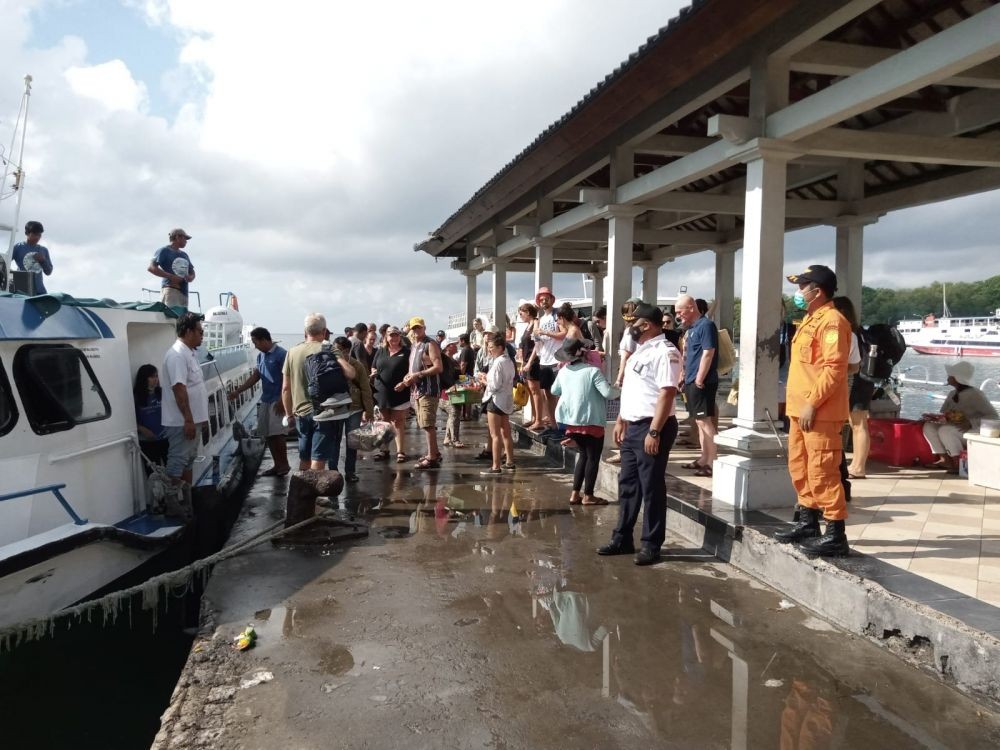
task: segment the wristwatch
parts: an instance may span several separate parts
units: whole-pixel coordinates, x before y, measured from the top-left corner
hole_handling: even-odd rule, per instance
[[[651,437],[656,438],[660,436],[660,434],[659,430],[655,429],[650,429],[647,434]]]

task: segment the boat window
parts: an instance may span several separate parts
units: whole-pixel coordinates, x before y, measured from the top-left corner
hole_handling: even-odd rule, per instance
[[[210,434],[214,436],[218,432],[217,402],[215,394],[211,394],[208,398],[209,426]]]
[[[36,433],[44,434],[71,429],[78,424],[107,419],[111,413],[110,404],[83,352],[68,344],[45,345],[23,345],[15,355],[13,373],[29,422]]]
[[[4,435],[11,431],[17,422],[18,418],[18,414],[6,372],[2,365],[0,365],[0,435]]]

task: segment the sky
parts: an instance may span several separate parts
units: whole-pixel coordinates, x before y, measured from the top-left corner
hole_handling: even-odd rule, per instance
[[[629,0],[629,13],[609,13],[603,0],[514,0],[491,4],[440,0],[429,3],[321,3],[298,0],[0,0],[0,148],[8,150],[26,73],[34,77],[25,165],[27,179],[19,224],[40,219],[56,270],[46,287],[78,296],[132,300],[159,284],[145,269],[174,226],[186,229],[203,309],[216,302],[220,292],[236,292],[246,321],[278,331],[298,331],[307,312],[324,312],[334,329],[359,321],[400,322],[421,314],[432,328],[443,327],[448,314],[465,311],[465,278],[429,256],[412,250],[512,158],[678,12],[679,0]],[[904,288],[936,281],[971,280],[1000,274],[1000,254],[994,220],[1000,192],[890,214],[866,230],[864,284]],[[704,252],[663,265],[659,274],[660,295],[674,294],[681,284],[698,296],[713,297],[714,256]],[[834,228],[823,227],[787,234],[785,254],[789,274],[812,261],[833,265]],[[508,275],[508,303],[533,296],[531,273]],[[580,275],[556,274],[553,285],[558,296],[581,296]],[[479,303],[489,303],[489,274],[479,276]],[[0,224],[11,223],[12,200],[0,202]]]

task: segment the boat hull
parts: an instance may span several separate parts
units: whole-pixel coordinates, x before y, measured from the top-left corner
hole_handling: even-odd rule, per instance
[[[910,347],[913,351],[922,354],[952,356],[971,357],[1000,357],[1000,346],[967,346],[935,345],[925,345],[911,344]]]

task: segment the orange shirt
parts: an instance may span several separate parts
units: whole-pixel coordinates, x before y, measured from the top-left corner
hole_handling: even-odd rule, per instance
[[[843,422],[849,418],[849,393],[847,367],[852,333],[849,322],[835,309],[832,302],[828,302],[804,318],[793,338],[786,394],[786,414],[797,418],[804,404],[809,403],[816,408],[816,421]]]

